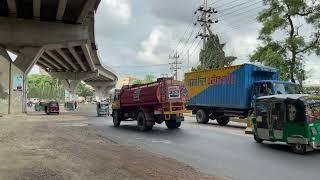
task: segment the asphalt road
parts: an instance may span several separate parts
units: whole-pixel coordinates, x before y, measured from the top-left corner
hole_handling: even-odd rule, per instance
[[[123,122],[119,128],[114,128],[112,122],[112,118],[102,117],[100,118],[96,117],[94,107],[85,106],[81,108],[79,113],[87,117],[86,123],[98,127],[100,135],[112,140],[120,144],[138,146],[151,152],[167,156],[178,160],[192,166],[205,173],[226,177],[232,179],[239,179],[243,180],[254,179],[264,180],[288,179],[292,180],[311,179],[319,179],[320,175],[320,151],[311,152],[305,155],[299,155],[292,153],[289,147],[284,144],[276,144],[270,143],[256,144],[251,135],[244,135],[244,128],[236,125],[224,127],[219,126],[213,122],[206,125],[198,125],[193,117],[186,117],[186,120],[178,130],[168,130],[164,124],[154,126],[153,131],[147,132],[139,132],[136,126],[136,122]]]

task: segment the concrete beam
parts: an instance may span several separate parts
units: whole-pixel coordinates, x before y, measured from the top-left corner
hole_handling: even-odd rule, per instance
[[[33,15],[35,19],[40,19],[41,7],[41,0],[33,0]]]
[[[88,26],[82,25],[76,25],[59,23],[53,22],[37,21],[24,19],[10,18],[0,17],[0,46],[11,48],[17,47],[36,46],[42,46],[50,44],[58,44],[77,41],[89,41]]]
[[[82,70],[87,71],[88,69],[87,68],[82,61],[79,56],[76,52],[73,47],[68,47],[68,49],[73,56],[80,65],[82,69]]]
[[[91,71],[95,71],[96,69],[95,65],[93,63],[93,59],[91,55],[91,51],[88,45],[89,44],[82,44],[81,47],[87,60],[87,61],[89,64]]]
[[[71,70],[70,67],[67,66],[61,59],[51,52],[50,51],[46,51],[46,55],[47,54],[53,59],[66,69],[70,71]]]
[[[47,70],[45,69],[49,66],[46,66],[43,62],[39,61],[38,60],[37,64],[39,67],[45,70]]]
[[[77,20],[77,23],[83,23],[83,22],[91,10],[92,11],[93,11],[96,3],[96,0],[89,0],[85,2],[84,6],[83,6],[80,14]]]
[[[43,48],[39,47],[26,47],[20,50],[21,53],[18,56],[14,63],[18,68],[26,74],[28,74],[33,66],[34,66],[42,54],[43,54],[44,50]]]
[[[112,72],[108,70],[100,65],[98,65],[97,67],[96,65],[99,75],[104,77],[112,81],[117,81],[118,79],[118,77]]]
[[[37,63],[39,65],[40,64],[43,68],[44,69],[48,67],[50,69],[55,69],[53,66],[46,62],[41,58],[40,58]]]
[[[74,41],[62,43],[56,44],[49,44],[44,46],[45,49],[48,50],[54,50],[60,48],[60,49],[62,48],[66,48],[71,47],[80,46],[85,43],[86,43],[90,42],[87,40],[83,40],[81,41]]]
[[[67,0],[59,0],[58,5],[58,7],[56,17],[57,20],[60,21],[63,19],[64,14],[67,3]]]
[[[62,70],[62,67],[53,62],[45,56],[44,55],[39,58],[42,59],[49,64],[53,65],[55,67],[59,70]]]
[[[109,82],[94,81],[89,81],[91,82],[86,82],[87,84],[93,87],[108,87],[112,88],[116,86],[116,82],[111,82],[113,81]]]
[[[16,17],[17,16],[17,12],[16,1],[14,0],[7,0],[8,7],[10,16]]]
[[[58,79],[62,79],[77,80],[83,80],[97,76],[97,73],[91,72],[92,73],[84,72],[49,72],[50,75]]]
[[[60,49],[56,49],[56,50],[59,54],[61,56],[67,61],[67,63],[71,65],[74,70],[79,71],[79,69],[72,61],[69,57],[68,58],[66,54],[65,56],[65,53]]]

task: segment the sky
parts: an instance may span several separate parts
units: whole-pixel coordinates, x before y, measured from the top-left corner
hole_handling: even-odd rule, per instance
[[[179,53],[181,63],[180,78],[187,69],[198,64],[198,60],[199,52],[202,45],[200,38],[196,39],[195,36],[199,31],[199,27],[193,25],[196,18],[194,12],[203,2],[203,0],[102,0],[97,11],[96,18],[96,41],[98,48],[98,52],[102,62],[106,65],[110,67],[120,76],[128,74],[142,79],[147,74],[152,74],[159,76],[172,73],[168,64],[173,60],[169,60],[169,55],[176,51]],[[259,11],[266,7],[262,5],[262,0],[208,0],[208,4],[219,12],[213,16],[220,22],[212,25],[211,30],[219,36],[221,41],[226,44],[225,50],[226,54],[238,57],[234,64],[239,64],[249,62],[248,55],[252,53],[259,43],[257,40],[258,32],[261,26],[255,19]],[[309,72],[310,79],[306,83],[316,83],[320,84],[320,74],[316,70],[320,68],[319,57],[309,56],[306,60],[306,68]]]

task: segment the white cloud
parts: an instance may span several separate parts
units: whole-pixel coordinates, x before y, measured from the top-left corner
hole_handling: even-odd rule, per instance
[[[172,38],[171,37],[171,31],[163,26],[158,26],[153,29],[148,38],[148,39],[142,42],[142,49],[137,53],[138,59],[142,60],[145,63],[152,64],[156,64],[167,63],[168,61],[168,54],[170,51],[170,42]]]
[[[108,17],[116,20],[120,22],[121,23],[127,24],[131,17],[131,10],[129,2],[129,0],[105,0],[101,2],[105,3],[103,4],[102,4],[112,16],[113,17]]]

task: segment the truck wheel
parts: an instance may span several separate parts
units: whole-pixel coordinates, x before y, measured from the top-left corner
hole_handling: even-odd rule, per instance
[[[114,111],[113,116],[113,121],[114,127],[119,127],[121,122],[120,115],[118,111]]]
[[[169,121],[165,121],[165,123],[168,129],[176,129],[180,127],[181,126],[181,122],[178,122],[170,120]]]
[[[229,122],[229,117],[224,117],[226,116],[222,117],[216,119],[219,125],[224,126],[226,126]]]
[[[298,154],[305,154],[306,152],[306,145],[304,144],[292,144],[291,146],[293,150],[293,152],[297,153]]]
[[[254,132],[254,139],[257,143],[261,143],[265,140],[259,138],[259,136],[258,138]]]
[[[152,130],[153,126],[154,125],[147,125],[146,119],[144,114],[143,112],[139,112],[138,116],[137,117],[137,121],[138,127],[140,131],[148,131]]]
[[[198,123],[203,124],[207,124],[209,120],[209,117],[207,112],[202,109],[199,109],[196,114],[196,119]]]

